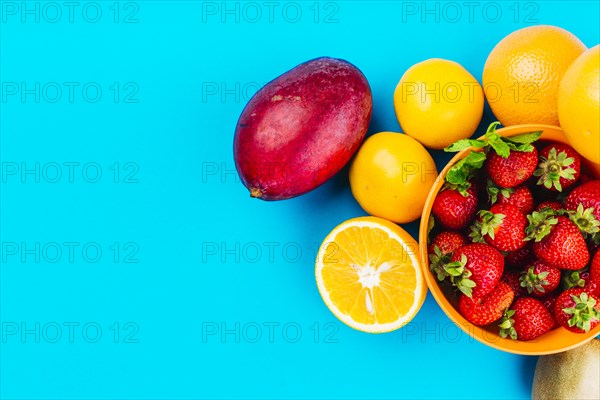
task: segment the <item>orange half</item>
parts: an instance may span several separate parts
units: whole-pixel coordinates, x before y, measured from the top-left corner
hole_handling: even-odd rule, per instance
[[[359,217],[344,222],[335,228],[325,239],[318,252],[315,271],[317,285],[324,302],[337,318],[352,328],[369,333],[381,333],[395,330],[403,326],[413,318],[423,304],[427,290],[421,271],[417,242],[401,227],[389,221],[375,217]]]

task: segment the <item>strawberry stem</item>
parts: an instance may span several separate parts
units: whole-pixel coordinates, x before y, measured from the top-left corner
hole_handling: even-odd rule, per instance
[[[568,167],[576,161],[573,157],[568,157],[565,151],[561,151],[559,154],[554,146],[550,151],[547,158],[543,156],[540,157],[541,161],[538,167],[534,172],[534,176],[539,177],[536,185],[541,185],[550,190],[553,186],[557,191],[562,192],[562,186],[559,179],[571,180],[576,179],[574,175],[576,172],[574,168]]]
[[[600,312],[595,307],[596,303],[596,299],[589,296],[585,291],[578,296],[571,294],[571,298],[575,303],[573,307],[565,308],[561,310],[568,315],[572,315],[567,324],[571,327],[575,326],[583,331],[588,332],[591,328],[591,321],[600,319]]]
[[[531,214],[527,216],[529,223],[526,229],[527,236],[524,240],[534,240],[535,242],[539,242],[551,232],[553,226],[557,224],[558,220],[556,217],[556,213],[551,208],[546,208],[541,211],[535,211]]]
[[[507,309],[504,313],[499,325],[500,330],[499,335],[503,338],[509,337],[513,340],[517,340],[517,333],[514,327],[514,319],[512,318],[516,312],[513,310],[509,310]]]

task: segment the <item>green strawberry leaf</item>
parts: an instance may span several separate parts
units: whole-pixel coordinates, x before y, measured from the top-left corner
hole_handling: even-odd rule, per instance
[[[474,171],[480,169],[484,164],[486,157],[484,153],[471,151],[466,157],[460,160],[449,169],[445,179],[449,184],[455,185],[466,190],[471,185],[468,181]],[[466,193],[462,193],[466,198]]]
[[[540,130],[536,132],[532,132],[511,137],[501,137],[501,139],[508,147],[511,150],[519,152],[532,152],[535,148],[530,144],[538,140],[542,133]]]
[[[485,140],[464,139],[460,139],[454,143],[444,149],[445,152],[458,152],[471,147],[478,148],[483,148],[487,145],[487,141]]]
[[[580,203],[578,206],[576,211],[567,211],[567,215],[571,220],[579,229],[584,237],[585,238],[592,237],[596,235],[600,230],[600,222],[595,218],[594,211],[594,207],[590,207],[584,210],[583,204]]]
[[[600,319],[600,312],[595,307],[596,301],[593,297],[589,297],[587,293],[583,292],[580,296],[571,295],[571,298],[575,304],[575,307],[562,308],[562,310],[565,314],[573,316],[568,321],[568,325],[572,327],[575,326],[583,331],[588,332],[591,328],[591,320],[596,319]]]
[[[507,143],[503,141],[501,136],[497,134],[493,134],[495,135],[489,139],[489,144],[498,155],[504,158],[508,158],[510,154],[510,148],[507,144]]]
[[[500,330],[499,331],[499,335],[503,338],[509,337],[513,340],[517,340],[517,333],[514,327],[514,321],[513,317],[516,311],[508,309],[504,311],[504,314],[499,325]]]
[[[506,143],[510,149],[515,151],[522,152],[532,152],[534,148],[531,144],[517,144],[509,142],[506,142]]]
[[[495,230],[501,225],[503,220],[504,220],[505,216],[504,214],[494,214],[487,210],[480,210],[479,214],[481,218],[481,235],[488,235],[491,239],[495,239]]]
[[[562,184],[560,183],[560,179],[571,180],[575,179],[575,169],[569,166],[575,162],[574,158],[567,156],[566,152],[562,151],[559,154],[554,146],[549,150],[548,157],[541,156],[538,168],[533,175],[539,178],[536,185],[541,185],[550,190],[553,186],[557,191],[562,192]]]
[[[488,195],[488,199],[493,206],[498,200],[498,196],[500,195],[505,198],[508,199],[515,190],[511,188],[502,188],[496,185],[493,180],[488,178],[486,183],[486,187]]]
[[[558,224],[558,219],[555,217],[556,213],[550,208],[546,208],[539,212],[535,211],[527,217],[529,223],[526,229],[527,237],[523,240],[534,240],[535,242],[539,242],[550,233],[554,225]]]
[[[514,136],[504,139],[506,140],[513,143],[520,144],[530,144],[536,141],[541,137],[542,131],[534,131],[536,132],[527,133]]]
[[[483,238],[481,230],[481,222],[476,219],[471,225],[469,228],[469,232],[468,236],[470,237],[472,243],[485,243],[485,241]]]

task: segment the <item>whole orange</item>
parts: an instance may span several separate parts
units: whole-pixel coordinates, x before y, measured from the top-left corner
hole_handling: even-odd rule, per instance
[[[600,44],[588,50],[575,60],[566,72],[561,83],[558,96],[558,111],[560,123],[570,144],[584,157],[596,164],[600,164]]]
[[[500,41],[489,55],[484,67],[483,78],[484,92],[492,110],[498,120],[505,126],[519,124],[529,124],[533,123],[559,125],[557,97],[561,80],[565,72],[572,62],[586,50],[586,46],[573,34],[559,27],[544,25],[522,28],[510,34]]]

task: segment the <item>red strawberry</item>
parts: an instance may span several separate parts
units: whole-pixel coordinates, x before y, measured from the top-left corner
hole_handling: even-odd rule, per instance
[[[553,191],[561,191],[573,185],[577,180],[581,172],[580,157],[576,151],[571,147],[567,145],[558,143],[547,146],[541,150],[539,167],[535,171],[533,175],[539,177],[537,184]]]
[[[449,263],[453,253],[461,247],[467,244],[466,238],[461,233],[450,231],[445,231],[436,235],[428,249],[430,265],[430,269],[437,277],[441,281],[445,279],[448,275],[443,267],[448,263]]]
[[[528,152],[522,151],[511,151],[509,155],[505,158],[494,152],[489,153],[486,165],[487,172],[491,179],[499,186],[505,188],[511,188],[520,185],[529,179],[533,174],[538,164],[538,151],[532,146],[532,151]]]
[[[566,290],[557,298],[555,308],[555,316],[560,325],[570,331],[577,333],[583,333],[588,332],[596,327],[600,322],[600,300],[596,295],[589,293],[584,288],[573,288]]]
[[[483,297],[492,291],[495,286],[499,283],[504,270],[504,259],[501,253],[494,248],[486,244],[479,243],[475,243],[464,246],[455,252],[450,263],[445,266],[445,269],[450,276],[451,282],[455,286],[468,297],[477,298]]]
[[[483,297],[473,299],[463,294],[459,298],[459,311],[467,320],[475,325],[480,326],[487,325],[501,318],[504,312],[512,303],[514,298],[514,294],[510,286],[501,282],[489,293]]]
[[[596,235],[600,240],[600,235],[597,235],[600,230],[600,180],[594,180],[577,187],[568,195],[565,201],[565,208],[571,211],[570,216],[571,220],[577,225],[584,234],[584,237]]]
[[[590,267],[590,278],[594,281],[599,285],[600,285],[600,250],[597,250],[592,260]]]
[[[545,208],[548,208],[555,211],[559,211],[564,209],[565,207],[560,202],[556,201],[545,201],[540,203],[539,203],[535,210],[536,211],[541,211]]]
[[[597,242],[600,238],[600,222],[593,213],[594,211],[594,207],[592,207],[585,209],[583,205],[579,204],[576,211],[569,210],[568,215],[569,219],[576,225],[582,234],[584,238],[592,237],[592,241]]]
[[[477,190],[472,184],[466,191],[466,196],[464,196],[457,190],[449,188],[439,193],[435,199],[432,208],[432,212],[442,225],[447,228],[457,230],[464,228],[473,218],[475,214],[478,200]]]
[[[436,245],[439,248],[442,255],[445,255],[453,252],[467,244],[465,236],[460,233],[452,231],[443,231],[434,237],[429,247],[429,252],[430,254],[435,252]]]
[[[540,299],[539,299],[547,310],[548,310],[552,317],[554,321],[554,324],[553,328],[560,326],[556,320],[554,313],[555,313],[555,306],[557,298],[559,294],[555,292],[547,295]]]
[[[505,283],[510,286],[513,291],[515,300],[526,295],[526,290],[521,285],[520,276],[521,278],[521,273],[518,271],[505,271],[504,275],[502,276],[501,281]]]
[[[508,267],[515,268],[521,268],[533,262],[532,255],[532,249],[531,251],[532,246],[528,244],[524,247],[516,251],[507,253],[505,257],[505,261]]]
[[[523,272],[521,278],[520,277],[521,286],[525,288],[527,292],[534,295],[534,296],[541,297],[551,292],[557,288],[560,283],[561,277],[561,271],[540,261],[535,261],[527,270]]]
[[[499,195],[497,204],[505,204],[512,205],[516,207],[525,214],[528,214],[532,212],[534,208],[534,201],[533,196],[529,188],[525,186],[520,186],[513,189],[512,193],[508,193],[508,196],[504,195],[504,191],[501,191]]]
[[[496,204],[491,207],[489,211],[483,210],[479,212],[479,220],[481,223],[481,232],[484,239],[487,243],[502,251],[514,251],[524,247],[528,243],[524,240],[526,237],[527,217],[518,208],[512,205],[508,205]]]
[[[505,314],[500,325],[500,336],[504,338],[509,336],[514,340],[528,341],[536,338],[551,330],[555,324],[553,316],[539,300],[529,297],[524,297],[517,300],[510,309]]]
[[[600,180],[594,180],[581,185],[573,189],[566,199],[565,202],[566,209],[575,211],[581,203],[585,209],[592,207],[595,208],[593,212],[596,218],[600,221]]]
[[[563,216],[557,216],[542,212],[534,212],[527,217],[530,223],[527,229],[528,239],[534,239],[533,250],[534,255],[540,260],[551,266],[562,269],[576,270],[581,269],[589,262],[589,253],[584,238],[576,225],[570,220]]]

